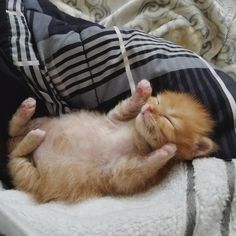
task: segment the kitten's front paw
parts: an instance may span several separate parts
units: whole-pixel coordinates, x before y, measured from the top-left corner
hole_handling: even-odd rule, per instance
[[[144,80],[144,79],[142,80],[137,84],[136,91],[139,96],[145,101],[150,97],[152,92],[152,88],[150,82],[148,80]]]
[[[33,98],[30,97],[28,98],[22,102],[21,106],[20,107],[20,115],[26,119],[27,119],[31,118],[35,111],[36,107],[36,100]]]
[[[176,154],[177,148],[178,147],[174,144],[168,143],[170,144],[166,144],[161,148],[163,152],[165,152],[168,156],[172,157]]]

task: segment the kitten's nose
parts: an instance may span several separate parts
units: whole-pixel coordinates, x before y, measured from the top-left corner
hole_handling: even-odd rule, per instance
[[[155,111],[155,107],[154,106],[149,104],[145,104],[142,108],[142,114],[146,113],[147,112],[154,113]]]

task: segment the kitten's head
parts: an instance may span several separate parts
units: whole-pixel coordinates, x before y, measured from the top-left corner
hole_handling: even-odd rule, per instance
[[[216,145],[209,137],[213,130],[214,123],[209,114],[204,107],[204,106],[191,96],[185,93],[180,93],[165,91],[165,92],[158,94],[157,97],[150,97],[146,104],[142,108],[141,113],[137,116],[135,125],[138,132],[149,144],[154,149],[155,149],[169,142],[177,144],[177,152],[176,157],[182,159],[191,159],[195,157],[207,155],[213,152],[217,149]]]

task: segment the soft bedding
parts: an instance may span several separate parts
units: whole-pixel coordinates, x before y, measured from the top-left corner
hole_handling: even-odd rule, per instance
[[[92,1],[64,1],[78,7],[80,11],[69,8],[57,1],[51,1],[62,10],[68,12],[76,18],[70,16],[60,11],[47,0],[8,0],[0,3],[7,11],[3,18],[11,31],[2,32],[5,52],[37,97],[46,104],[49,114],[56,115],[70,111],[76,108],[85,107],[94,109],[107,110],[132,92],[132,82],[136,83],[144,77],[152,82],[155,92],[167,89],[189,92],[196,96],[207,106],[217,122],[214,138],[221,147],[214,156],[176,165],[171,170],[161,184],[146,193],[127,198],[118,198],[108,197],[72,205],[66,205],[62,203],[52,203],[37,205],[27,194],[14,190],[7,190],[0,192],[0,233],[8,235],[184,235],[236,235],[236,229],[235,160],[227,161],[235,158],[236,149],[235,120],[236,105],[235,107],[236,89],[235,81],[228,76],[234,77],[234,51],[227,46],[234,36],[233,27],[235,8],[231,1],[209,1],[201,2],[195,1],[191,8],[192,1],[97,1],[95,6]],[[214,66],[194,53],[177,45],[154,36],[165,36],[169,31],[185,25],[191,26],[195,32],[200,21],[204,27],[199,32],[203,33],[201,53],[207,60],[223,66],[228,75],[218,67]],[[141,29],[152,34],[146,35]],[[126,26],[130,26],[139,30],[130,29]],[[194,24],[196,18],[201,19]],[[117,29],[114,25],[122,26]],[[100,11],[106,13],[101,16]],[[175,12],[170,15],[166,12]],[[221,15],[221,21],[217,21]]]
[[[211,236],[227,235],[232,236],[236,235],[236,193],[235,189],[236,185],[235,178],[236,177],[235,166],[236,162],[225,162],[219,159],[210,158],[210,159],[195,160],[193,163],[175,165],[161,183],[148,192],[131,197],[113,198],[115,197],[106,197],[87,201],[79,204],[67,205],[63,203],[51,203],[39,205],[34,203],[28,194],[13,190],[3,191],[0,195],[0,232],[10,236],[23,236],[27,235],[31,236],[74,236],[78,235],[83,236],[102,236],[106,235],[117,236],[158,236],[189,236],[193,235],[200,236],[206,235]]]

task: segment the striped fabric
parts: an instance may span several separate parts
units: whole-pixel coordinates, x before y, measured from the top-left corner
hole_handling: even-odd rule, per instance
[[[74,108],[98,109],[107,111],[121,100],[130,95],[132,80],[136,85],[141,79],[145,78],[151,81],[155,93],[167,89],[189,92],[201,100],[207,107],[216,121],[214,140],[220,145],[219,151],[215,154],[217,157],[229,160],[236,157],[236,136],[235,131],[236,113],[236,85],[234,81],[221,71],[213,67],[197,55],[175,44],[139,31],[125,28],[105,28],[100,25],[80,19],[74,18],[61,12],[52,4],[46,0],[7,0],[7,11],[11,33],[11,55],[13,63],[25,76],[26,81],[38,97],[44,100],[50,113],[56,115],[67,112]]]
[[[12,52],[13,60],[17,62],[17,65],[21,66],[26,65],[39,65],[39,63],[37,59],[36,58],[31,42],[31,38],[25,17],[21,11],[22,6],[20,1],[9,1],[8,3],[8,7],[7,12],[9,16],[9,20],[12,27],[11,29],[12,31],[11,43],[12,47]]]

